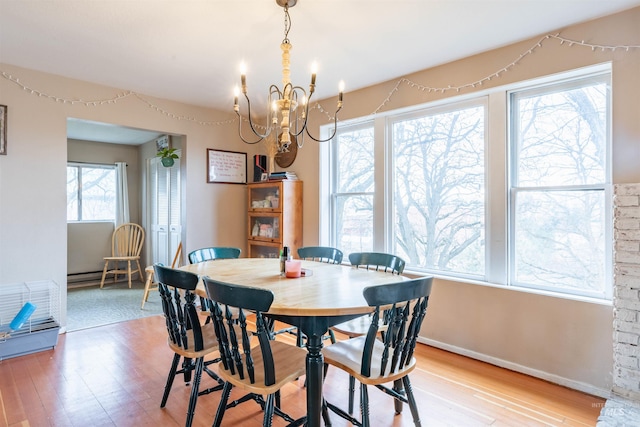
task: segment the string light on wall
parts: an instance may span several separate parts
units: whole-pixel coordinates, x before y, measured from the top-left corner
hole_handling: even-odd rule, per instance
[[[251,103],[248,93],[245,68],[241,65],[241,88],[236,87],[234,97],[234,110],[238,117],[238,133],[244,143],[253,144],[263,141],[273,132],[278,136],[274,140],[277,145],[277,152],[288,152],[290,143],[297,143],[298,147],[303,147],[305,133],[316,142],[324,142],[333,138],[337,129],[337,116],[342,107],[343,99],[344,83],[340,82],[337,106],[334,116],[334,126],[332,134],[326,139],[315,138],[309,131],[307,124],[310,102],[315,90],[316,74],[315,65],[312,69],[311,80],[308,93],[300,86],[293,86],[290,77],[290,52],[292,45],[288,39],[288,35],[291,28],[291,21],[288,9],[296,5],[297,0],[276,0],[276,3],[284,9],[284,38],[280,46],[282,50],[282,87],[273,84],[269,87],[267,100],[266,125],[260,125],[256,124],[251,112]],[[246,100],[247,108],[247,120],[253,133],[257,139],[249,140],[244,137],[242,130],[242,119],[238,99],[241,91]],[[260,133],[259,128],[267,129]]]
[[[613,52],[620,51],[631,54],[640,49],[640,45],[607,45],[592,43],[588,43],[583,40],[579,41],[563,37],[557,33],[544,36],[530,48],[526,50],[507,66],[501,67],[482,78],[466,84],[456,86],[450,85],[443,87],[431,87],[414,82],[406,78],[400,78],[384,100],[371,114],[379,113],[391,100],[394,94],[398,92],[401,85],[405,84],[422,92],[432,93],[443,93],[453,90],[459,92],[464,89],[476,88],[493,79],[499,78],[506,72],[510,70],[527,57],[543,46],[544,42],[551,39],[559,41],[561,46],[572,47],[580,47],[589,48],[593,53],[604,52]],[[149,101],[142,95],[132,91],[126,91],[110,98],[88,101],[80,99],[72,99],[51,95],[23,84],[18,78],[4,71],[0,71],[0,76],[18,86],[24,91],[32,95],[51,100],[59,103],[75,105],[81,105],[87,107],[98,107],[104,105],[116,103],[132,97],[142,102],[152,109],[164,115],[173,119],[193,122],[200,125],[227,125],[243,118],[220,121],[206,121],[187,116],[175,114]],[[316,109],[325,114],[336,124],[339,108],[333,116],[318,103],[311,107],[307,103],[307,110]],[[255,127],[261,128],[260,124]]]
[[[627,51],[640,49],[640,45],[608,45],[592,44],[565,38],[557,34],[548,34],[541,38],[531,47],[519,55],[517,59],[482,78],[476,80],[472,82],[456,86],[449,85],[446,87],[431,87],[414,82],[406,78],[399,79],[394,87],[380,105],[376,108],[372,114],[378,113],[390,102],[393,95],[398,91],[401,84],[406,84],[415,89],[429,93],[443,93],[454,90],[458,92],[465,89],[480,87],[485,83],[501,76],[512,69],[528,56],[534,53],[537,49],[542,48],[544,41],[551,39],[559,40],[561,45],[567,44],[570,48],[575,45],[589,48],[593,51],[599,50],[603,51],[611,51],[622,50]]]

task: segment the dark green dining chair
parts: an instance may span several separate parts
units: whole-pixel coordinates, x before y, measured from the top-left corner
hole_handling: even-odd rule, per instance
[[[191,251],[188,255],[189,264],[193,264],[206,261],[220,259],[232,259],[239,258],[241,253],[241,249],[234,247],[206,247]],[[209,323],[211,319],[207,314],[209,310],[206,305],[207,303],[206,299],[200,297],[200,305],[202,308],[201,314],[206,318],[205,322]]]
[[[274,299],[274,293],[270,290],[227,283],[215,280],[205,276],[203,279],[209,301],[210,308],[221,359],[217,367],[218,374],[225,383],[213,423],[214,427],[220,426],[226,411],[240,403],[251,400],[257,402],[264,411],[263,426],[271,426],[273,415],[281,416],[291,427],[304,425],[307,416],[295,420],[281,409],[280,390],[287,384],[306,374],[307,350],[279,341],[271,340],[267,328],[267,321],[263,313],[268,312]],[[248,393],[229,404],[228,401],[233,387]],[[255,331],[250,331],[247,326],[251,323],[255,323]],[[227,425],[237,425],[238,421],[229,421]]]
[[[371,252],[355,252],[348,255],[350,263],[358,268],[381,270],[386,272],[390,272],[394,274],[403,274],[406,262],[400,257],[389,253]]]
[[[371,384],[394,398],[396,414],[402,413],[402,403],[409,404],[415,427],[421,425],[418,409],[409,376],[416,366],[416,359],[413,355],[421,327],[425,316],[432,285],[432,277],[424,277],[402,282],[364,288],[363,295],[369,306],[375,307],[373,315],[369,317],[369,328],[367,334],[353,339],[342,341],[323,350],[324,359],[326,366],[334,366],[348,373],[351,379],[355,377],[360,381],[360,397],[361,421],[357,420],[338,406],[325,400],[323,404],[323,412],[328,420],[327,408],[354,425],[368,427],[372,425],[369,416],[369,400],[367,386]],[[379,336],[378,323],[384,315],[389,318],[388,328],[382,340]],[[373,425],[379,424],[375,419]]]
[[[154,275],[157,281],[168,335],[167,345],[174,353],[173,359],[166,383],[160,407],[165,408],[175,377],[182,373],[186,384],[191,384],[191,388],[185,425],[187,427],[192,425],[198,397],[222,389],[224,382],[208,366],[221,360],[218,356],[218,343],[213,326],[204,327],[200,324],[198,311],[196,305],[196,295],[195,290],[200,278],[196,274],[166,267],[156,262],[154,266]],[[203,371],[215,380],[215,385],[205,390],[199,390]],[[209,360],[205,361],[205,357],[215,353]],[[181,358],[184,362],[178,370]]]
[[[239,258],[241,253],[241,249],[234,247],[207,247],[191,251],[188,255],[189,262],[192,264],[205,261],[219,259],[226,259]]]
[[[343,252],[338,249],[333,247],[323,246],[308,246],[298,248],[297,252],[300,259],[324,262],[335,264],[341,264],[343,257]]]
[[[357,268],[362,268],[370,270],[382,271],[388,273],[401,275],[404,270],[406,263],[401,257],[389,253],[373,252],[355,252],[348,255],[351,265]],[[371,316],[367,315],[333,326],[330,330],[346,335],[349,339],[366,335],[369,329]],[[353,414],[355,386],[355,378],[350,375],[349,382],[349,387],[350,391],[349,398],[349,414]],[[380,332],[384,338],[385,323],[388,321],[385,315],[380,321]]]

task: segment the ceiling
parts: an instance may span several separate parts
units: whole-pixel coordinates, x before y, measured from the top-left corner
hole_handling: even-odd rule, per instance
[[[162,134],[157,132],[120,126],[112,124],[84,120],[73,118],[67,118],[67,138],[85,141],[91,141],[122,144],[133,145],[140,145],[158,138]]]
[[[239,83],[239,65],[243,60],[247,66],[247,83],[252,103],[263,104],[270,84],[281,85],[280,43],[284,36],[284,13],[274,0],[0,0],[0,62],[132,91],[145,95],[232,112],[233,87]],[[561,31],[563,27],[640,5],[640,0],[298,0],[298,4],[290,9],[291,74],[293,84],[307,87],[310,80],[310,64],[315,61],[318,65],[316,100],[336,96],[339,80],[346,84],[345,103],[348,103],[348,92],[471,55],[551,32]]]

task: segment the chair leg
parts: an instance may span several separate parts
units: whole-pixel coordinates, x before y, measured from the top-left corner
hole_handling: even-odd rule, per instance
[[[174,353],[174,356],[165,387],[163,396],[160,407],[163,408],[165,407],[171,389],[176,373],[178,364],[180,360],[180,355]]]
[[[332,426],[328,410],[327,402],[326,402],[323,397],[322,410],[322,416],[325,426],[326,427],[330,427]]]
[[[141,283],[144,283],[144,276],[142,272],[141,265],[140,266],[139,260],[136,260],[138,275],[139,273],[139,281],[140,279]]]
[[[328,331],[330,338],[331,343],[334,344],[336,343],[336,339],[333,330],[329,329]]]
[[[394,381],[394,385],[393,388],[398,394],[403,395],[405,394],[403,386],[402,378]],[[397,399],[394,399],[394,404],[395,412],[397,415],[401,414],[403,406],[403,402]]]
[[[273,415],[275,407],[275,401],[274,403],[275,397],[273,393],[267,396],[265,403],[264,410],[263,427],[271,427],[272,423]]]
[[[421,421],[419,415],[417,404],[413,393],[412,388],[409,377],[408,375],[404,377],[403,376],[402,380],[406,394],[406,395],[412,415],[415,427],[421,427]]]
[[[153,272],[150,272],[147,276],[141,305],[141,309],[145,308],[144,307],[145,302],[147,302],[150,291],[151,286],[153,282],[153,278],[154,274]]]
[[[224,385],[221,396],[212,427],[220,427],[222,419],[226,410],[228,400],[232,387],[231,383],[226,382]]]
[[[369,411],[369,407],[368,390],[366,384],[361,383],[360,387],[361,415],[362,427],[370,427]]]
[[[197,359],[195,366],[195,372],[192,385],[190,396],[186,422],[185,427],[191,427],[197,402],[199,390],[200,381],[203,369],[204,361],[204,356]]]
[[[102,277],[101,280],[100,288],[103,288],[108,268],[109,261],[106,261],[105,264],[103,271]]]
[[[351,376],[349,376],[349,396],[348,411],[349,415],[353,415],[354,406],[355,384],[355,377]]]
[[[131,261],[127,261],[127,268],[128,282],[128,286],[130,289],[132,285],[131,280],[132,271],[131,268]]]
[[[183,361],[184,381],[186,386],[190,385],[191,380],[192,378],[193,364],[193,360],[190,358],[184,358]]]

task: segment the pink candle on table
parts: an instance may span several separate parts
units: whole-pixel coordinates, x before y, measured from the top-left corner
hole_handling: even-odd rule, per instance
[[[301,277],[301,261],[299,260],[289,260],[285,261],[285,276],[288,278],[296,278]]]

